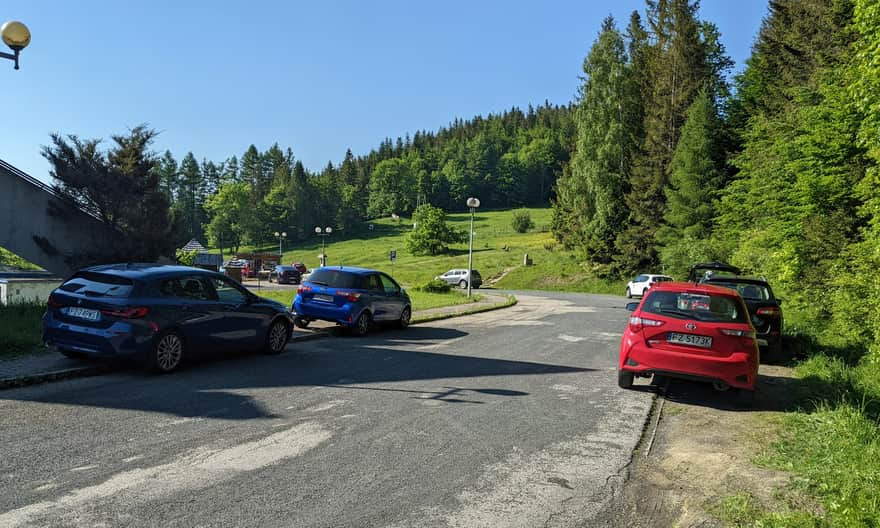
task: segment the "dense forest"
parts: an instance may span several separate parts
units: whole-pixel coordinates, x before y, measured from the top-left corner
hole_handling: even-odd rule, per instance
[[[880,217],[877,162],[880,155],[880,53],[880,4],[875,0],[772,0],[744,70],[728,85],[725,74],[731,67],[714,24],[698,19],[698,3],[685,0],[650,0],[644,18],[635,12],[622,32],[611,19],[606,20],[583,64],[583,83],[575,112],[576,144],[571,163],[557,183],[554,230],[559,240],[575,251],[595,273],[614,278],[638,271],[662,270],[681,277],[692,262],[723,259],[770,280],[784,297],[792,322],[825,341],[857,349],[876,342],[880,318],[870,301],[878,289],[871,273],[878,268]]]
[[[207,238],[212,245],[235,248],[242,244],[262,244],[273,240],[274,231],[285,231],[292,240],[313,237],[314,226],[330,226],[344,234],[366,230],[367,219],[396,215],[409,216],[419,204],[429,204],[447,211],[464,210],[467,197],[479,196],[485,208],[548,204],[557,179],[568,164],[574,136],[573,107],[545,104],[537,108],[530,107],[524,112],[517,107],[498,115],[456,121],[435,133],[420,131],[394,141],[387,139],[366,155],[355,157],[349,149],[339,165],[328,164],[319,174],[306,170],[290,148],[282,149],[276,143],[263,152],[251,145],[241,157],[233,156],[221,162],[199,160],[190,152],[179,163],[169,151],[159,158],[154,168],[161,190],[170,204],[179,239]]]

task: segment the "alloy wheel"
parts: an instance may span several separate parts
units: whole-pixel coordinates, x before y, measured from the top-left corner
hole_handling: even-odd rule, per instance
[[[269,347],[271,353],[280,353],[284,348],[287,342],[287,328],[281,321],[274,323],[270,329],[269,336]]]
[[[183,344],[181,338],[173,332],[162,337],[156,347],[156,366],[163,372],[170,372],[177,368],[181,361],[183,353]]]

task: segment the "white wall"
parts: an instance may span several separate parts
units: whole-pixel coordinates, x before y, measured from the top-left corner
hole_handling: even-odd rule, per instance
[[[0,280],[0,303],[4,305],[27,302],[34,302],[45,303],[50,293],[61,284],[61,281],[56,279],[51,280],[39,279],[9,279],[7,280]]]

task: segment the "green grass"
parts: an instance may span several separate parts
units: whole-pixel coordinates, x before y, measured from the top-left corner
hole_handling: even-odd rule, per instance
[[[515,232],[511,225],[515,209],[499,211],[479,211],[475,214],[473,267],[480,272],[485,282],[507,274],[493,287],[498,288],[572,291],[622,294],[625,282],[608,282],[597,279],[590,270],[583,267],[573,253],[565,250],[556,243],[549,229],[552,217],[552,208],[533,208],[528,210],[535,225],[534,229],[522,234]],[[410,291],[451,268],[468,268],[468,243],[451,245],[449,254],[430,256],[416,256],[405,251],[404,238],[413,225],[409,219],[403,219],[398,223],[390,219],[372,220],[374,231],[347,238],[334,235],[327,238],[328,264],[362,266],[382,270],[389,273]],[[314,241],[296,244],[284,253],[283,263],[302,261],[310,268],[317,266],[321,245],[320,239],[316,236]],[[460,213],[447,215],[448,224],[464,231],[469,229],[470,213]],[[397,259],[392,268],[388,253],[392,250],[397,250]],[[522,266],[525,253],[532,259],[533,266]]]
[[[807,512],[798,511],[787,508],[782,512],[769,511],[752,495],[747,492],[741,492],[725,498],[718,503],[708,507],[707,511],[723,522],[725,526],[735,528],[748,528],[752,527],[771,528],[808,528],[828,526],[823,520]]]
[[[42,304],[31,303],[33,304],[15,304],[7,306],[0,306],[0,359],[9,359],[32,352],[41,342],[41,319],[46,307]]]
[[[468,304],[479,301],[482,298],[478,295],[472,295],[470,300],[462,293],[455,291],[443,294],[429,293],[412,290],[406,290],[413,303],[413,311],[422,310],[439,307]],[[288,306],[292,303],[293,298],[295,295],[295,290],[259,290],[253,289],[252,291],[260,296],[280,302]]]
[[[784,429],[780,438],[760,461],[771,467],[788,471],[799,477],[801,493],[819,500],[825,513],[821,517],[813,516],[816,526],[852,527],[880,526],[880,391],[880,363],[866,359],[854,366],[848,364],[842,359],[816,355],[795,368],[805,395],[803,411],[783,416]]]

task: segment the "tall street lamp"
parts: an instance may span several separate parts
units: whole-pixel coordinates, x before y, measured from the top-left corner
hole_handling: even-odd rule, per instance
[[[280,233],[276,231],[274,234],[279,240],[279,260],[283,259],[282,246],[282,240],[287,237],[287,233],[285,232],[280,232]],[[281,264],[281,262],[278,263]]]
[[[322,237],[322,251],[320,260],[322,266],[326,266],[326,260],[325,245],[326,237],[331,235],[333,231],[331,227],[327,226],[322,229],[321,227],[315,227],[315,231],[317,235]]]
[[[13,54],[0,52],[0,57],[13,60],[15,70],[19,70],[19,54],[30,42],[31,35],[27,27],[19,21],[7,21],[0,28],[0,36],[5,44],[13,50]]]
[[[469,248],[468,267],[467,290],[467,297],[471,298],[471,282],[473,269],[472,262],[473,247],[474,225],[474,215],[475,209],[479,207],[480,203],[479,199],[471,197],[467,199],[467,205],[470,209],[471,216],[470,227],[470,237]]]

